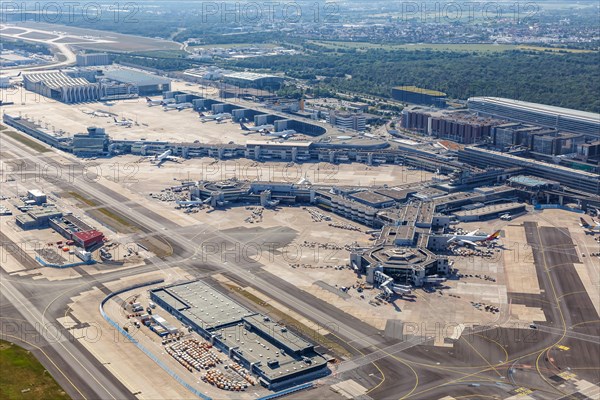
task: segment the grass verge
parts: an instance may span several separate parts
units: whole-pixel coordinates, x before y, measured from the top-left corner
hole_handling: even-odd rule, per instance
[[[9,130],[3,126],[0,130],[3,135],[6,135],[15,140],[41,153],[49,152],[50,149],[43,145],[15,131]]]
[[[114,212],[107,208],[99,206],[97,202],[86,197],[79,193],[71,190],[68,194],[82,203],[92,208],[85,211],[95,219],[103,221],[110,227],[116,231],[123,233],[135,233],[141,230],[133,221]],[[159,236],[148,236],[137,241],[158,257],[162,259],[173,254],[173,248],[166,238]]]
[[[54,379],[36,358],[28,351],[18,346],[6,341],[0,340],[0,398],[9,400],[26,399],[66,399],[70,399]]]
[[[120,225],[121,225],[130,229],[137,230],[131,221],[121,216],[116,214],[108,209],[104,207],[99,207],[98,203],[92,200],[87,198],[76,192],[72,191],[68,194],[90,207],[97,207],[96,209],[90,211],[96,211],[100,213],[109,218]]]

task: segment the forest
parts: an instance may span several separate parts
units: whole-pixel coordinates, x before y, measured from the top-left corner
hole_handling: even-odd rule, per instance
[[[392,86],[410,85],[443,91],[452,99],[466,99],[471,96],[498,96],[600,113],[600,69],[598,65],[598,53],[555,53],[519,50],[499,52],[478,52],[415,50],[384,50],[380,49],[360,50],[351,49],[344,52],[314,52],[291,56],[286,55],[250,58],[227,62],[229,67],[242,69],[247,68],[269,72],[285,72],[287,76],[305,80],[310,84],[318,83],[325,88],[338,92],[367,94],[389,98]]]

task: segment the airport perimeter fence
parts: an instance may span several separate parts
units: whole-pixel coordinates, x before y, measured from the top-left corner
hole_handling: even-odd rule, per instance
[[[45,261],[40,257],[39,256],[35,256],[36,261],[38,261],[41,265],[45,267],[58,268],[60,269],[74,267],[82,265],[90,265],[95,263],[95,261],[93,262],[87,262],[83,261],[72,263],[60,265],[58,264],[49,263]]]
[[[161,283],[165,281],[161,279],[128,287],[112,293],[105,297],[100,304],[100,313],[105,320],[132,343],[141,350],[151,359],[156,363],[174,379],[187,389],[193,394],[205,400],[212,400],[211,398],[198,391],[198,390],[186,382],[160,360],[150,351],[142,345],[106,314],[103,308],[106,302],[115,296],[125,292],[143,287]]]
[[[287,389],[259,398],[258,400],[270,400],[274,399],[293,393],[303,390],[305,390],[313,387],[315,385],[311,382],[303,384]]]

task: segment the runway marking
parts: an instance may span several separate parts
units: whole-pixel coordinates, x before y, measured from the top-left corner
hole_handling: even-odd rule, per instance
[[[503,375],[499,373],[497,369],[484,357],[481,353],[462,336],[461,335],[461,339],[465,341],[477,354],[480,357],[495,371],[498,376],[502,377]]]
[[[530,389],[525,387],[520,387],[514,390],[519,397],[525,396],[530,394],[534,391]]]
[[[548,266],[546,257],[546,253],[542,242],[542,238],[540,232],[538,224],[535,225],[536,229],[537,237],[539,241],[540,251],[542,255],[542,259],[544,264],[544,268],[554,296],[556,304],[563,328],[563,333],[559,340],[554,344],[541,351],[536,359],[536,369],[541,378],[550,386],[556,390],[566,396],[566,393],[555,386],[541,373],[539,362],[543,354],[548,352],[551,348],[561,343],[564,339],[566,337],[567,329],[565,318],[559,303],[560,303]]]
[[[588,292],[584,290],[585,291],[578,291],[566,293],[558,297],[559,300],[567,296],[584,293],[587,294]]]
[[[497,341],[487,337],[480,334],[474,334],[484,339],[494,343],[504,352],[505,356],[505,358],[504,363],[508,362],[509,356],[508,352],[507,351],[503,345]]]
[[[577,376],[574,373],[565,371],[558,374],[556,375],[566,380],[574,379]]]
[[[580,325],[591,323],[600,323],[600,320],[589,320],[591,321],[586,321],[580,322],[571,326],[571,328],[573,328]]]

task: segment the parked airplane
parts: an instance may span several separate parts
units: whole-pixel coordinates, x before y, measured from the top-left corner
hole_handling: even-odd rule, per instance
[[[215,121],[219,121],[232,118],[230,113],[216,113],[218,114],[206,115],[200,116],[201,123],[202,122]]]
[[[240,126],[243,131],[260,132],[269,132],[273,130],[274,130],[274,125],[270,124],[261,125],[259,126],[249,127],[240,122]]]
[[[153,100],[148,97],[146,97],[146,101],[148,106],[150,107],[160,105],[162,105],[167,104],[162,100]]]
[[[184,102],[186,103],[177,103],[163,104],[163,109],[164,111],[175,110],[180,111],[184,109],[191,108],[193,108],[193,104],[189,102]]]
[[[297,131],[289,129],[291,130],[286,130],[278,132],[261,132],[261,136],[274,137],[286,139],[295,135]]]
[[[114,116],[113,118],[115,125],[120,126],[131,127],[132,123],[131,121],[125,119],[117,120]]]
[[[150,161],[154,162],[157,167],[161,166],[163,162],[168,161],[178,161],[179,159],[180,158],[171,155],[173,151],[169,149],[159,155],[155,155],[153,159]]]
[[[512,220],[512,215],[511,217],[510,213],[507,213],[500,216],[501,221],[502,220],[504,220],[508,221]]]
[[[585,233],[600,233],[600,223],[592,219],[592,224],[589,224],[585,219],[581,218],[580,219],[580,226],[588,231],[588,232]]]
[[[451,237],[448,241],[448,243],[456,243],[459,245],[466,245],[475,246],[479,243],[488,242],[496,240],[500,236],[500,231],[496,231],[490,235],[477,235],[478,229],[465,235],[455,235]]]

